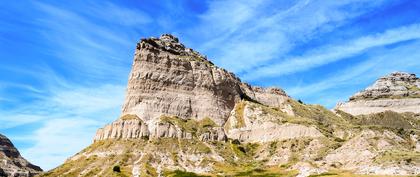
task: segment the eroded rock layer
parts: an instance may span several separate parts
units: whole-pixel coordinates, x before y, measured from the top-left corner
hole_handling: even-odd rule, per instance
[[[223,125],[230,113],[236,103],[243,98],[248,97],[265,103],[278,104],[287,97],[283,91],[279,89],[270,89],[254,88],[242,83],[234,74],[216,66],[206,59],[206,57],[186,47],[179,42],[178,38],[171,35],[163,35],[159,38],[142,39],[138,44],[135,52],[134,61],[129,78],[126,99],[123,106],[122,114],[134,114],[146,121],[158,118],[162,115],[172,115],[186,119],[192,118],[199,119],[210,117],[217,125]],[[277,97],[269,97],[275,95]]]
[[[411,74],[403,72],[394,72],[389,75],[379,78],[375,83],[364,90],[357,93],[350,98],[348,102],[342,103],[337,104],[336,109],[338,109],[354,115],[369,114],[374,113],[383,112],[388,110],[396,112],[409,112],[420,113],[420,80],[415,74]]]
[[[333,112],[319,105],[311,105],[293,100],[281,89],[255,87],[242,82],[233,74],[214,65],[202,55],[182,45],[177,38],[171,35],[163,35],[159,38],[143,39],[137,46],[121,117],[112,123],[97,131],[93,144],[69,159],[64,164],[42,176],[191,176],[191,172],[207,175],[228,176],[306,176],[332,172],[340,176],[359,176],[352,174],[420,175],[420,135],[419,126],[420,114],[412,113],[400,113],[389,111],[374,114],[355,116],[340,110]],[[413,75],[401,73],[394,73],[389,78],[381,79],[372,87],[355,96],[349,103],[360,101],[385,101],[384,105],[398,99],[399,109],[416,109],[412,103],[402,104],[401,99],[409,99],[414,102],[417,97],[418,79]],[[404,88],[395,86],[408,83]],[[397,107],[394,105],[378,107]]]
[[[3,135],[0,134],[0,161],[1,159],[0,168],[0,176],[8,176],[27,177],[31,177],[42,172],[41,168],[30,163],[21,156],[18,150],[17,150],[9,139]]]

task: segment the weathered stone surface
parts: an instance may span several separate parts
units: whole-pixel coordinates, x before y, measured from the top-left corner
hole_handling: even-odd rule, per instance
[[[364,90],[357,93],[350,98],[350,100],[357,100],[376,99],[385,98],[416,97],[420,97],[420,79],[414,74],[403,72],[394,72],[386,76],[379,78],[373,85],[368,87]]]
[[[357,93],[351,97],[348,102],[344,103],[338,103],[335,109],[338,109],[354,115],[367,114],[382,112],[388,110],[396,112],[409,112],[420,113],[420,80],[415,74],[411,74],[403,72],[394,72],[387,76],[378,79],[375,83],[364,90]]]
[[[149,121],[148,125],[135,115],[128,115],[129,119],[126,119],[125,116],[102,128],[98,130],[94,138],[94,142],[102,140],[111,139],[135,139],[166,138],[191,139],[196,138],[202,141],[226,141],[226,136],[222,127],[213,127],[206,129],[209,131],[201,132],[194,132],[197,134],[195,138],[192,133],[184,129],[178,125],[174,123],[169,122],[158,119],[153,121]],[[178,119],[177,117],[173,117],[174,119]]]
[[[209,130],[211,131],[207,132],[206,132],[200,135],[200,140],[203,141],[224,141],[228,138],[227,137],[225,133],[223,128],[219,127],[215,127]]]
[[[389,99],[367,100],[356,100],[341,104],[338,104],[336,108],[337,109],[344,111],[353,115],[357,115],[377,113],[379,112],[390,111],[402,113],[403,112],[409,112],[420,113],[420,98],[408,98],[406,99]]]
[[[31,177],[36,175],[42,172],[41,168],[30,163],[21,156],[18,150],[17,150],[9,139],[3,135],[0,134],[0,176],[12,176],[27,177]]]
[[[228,138],[235,139],[245,142],[268,142],[273,141],[308,137],[313,138],[322,137],[325,136],[314,127],[290,123],[286,121],[288,115],[280,112],[270,112],[270,108],[264,106],[259,104],[248,102],[242,102],[236,105],[224,127]]]
[[[182,45],[176,37],[169,35],[162,35],[159,39],[155,38],[143,39],[138,44],[135,53],[133,66],[129,78],[126,99],[123,108],[122,114],[134,114],[146,121],[157,118],[162,115],[171,115],[180,117],[186,119],[190,118],[201,119],[206,117],[210,118],[219,125],[223,125],[229,115],[235,104],[243,98],[248,97],[260,101],[264,103],[276,105],[282,102],[286,96],[283,90],[277,89],[270,89],[254,88],[242,83],[234,74],[216,66],[206,59],[206,57]]]
[[[104,128],[100,128],[97,132],[94,138],[94,141],[97,141],[107,139],[129,139],[144,138],[149,137],[149,132],[148,127],[141,119],[136,116],[135,117],[128,119],[119,119],[110,124],[106,125]]]
[[[389,131],[383,131],[383,132],[372,130],[365,130],[345,143],[339,148],[329,153],[325,158],[326,159],[322,162],[328,166],[334,166],[342,169],[354,171],[358,173],[365,174],[390,175],[418,175],[420,172],[420,162],[418,157],[410,157],[409,162],[405,160],[403,156],[395,156],[392,158],[386,156],[392,153],[398,152],[404,154],[401,152],[411,153],[412,149],[400,148],[407,144],[407,141],[394,133]]]
[[[206,57],[182,45],[176,37],[169,35],[163,35],[159,38],[143,39],[138,43],[130,76],[121,118],[99,130],[95,138],[96,142],[71,158],[64,164],[44,176],[61,176],[80,172],[79,176],[110,176],[109,170],[116,164],[120,164],[125,173],[132,171],[132,174],[120,174],[128,176],[163,176],[162,170],[169,171],[177,170],[224,176],[231,176],[254,173],[250,167],[258,163],[258,171],[263,171],[267,167],[276,167],[299,171],[299,176],[306,176],[332,170],[334,172],[342,169],[365,174],[404,174],[419,175],[419,148],[418,115],[411,113],[387,113],[383,115],[355,116],[339,111],[334,113],[318,105],[309,105],[292,100],[282,89],[254,87],[242,82],[233,74],[212,64]],[[408,109],[413,110],[412,103],[404,104],[416,99],[418,82],[412,74],[396,73],[389,78],[381,79],[370,88],[354,96],[348,104],[352,108],[357,108],[358,105],[375,112],[369,105],[388,109],[399,105],[398,110]],[[403,83],[410,83],[403,88],[399,86]],[[125,141],[106,141],[107,139],[123,140]],[[351,106],[358,101],[364,102]],[[365,105],[368,100],[374,102]],[[390,102],[398,100],[396,104]]]

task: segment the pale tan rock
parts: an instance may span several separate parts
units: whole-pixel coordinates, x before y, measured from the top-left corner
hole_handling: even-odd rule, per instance
[[[409,98],[405,99],[390,99],[368,100],[362,100],[352,101],[342,104],[337,105],[336,109],[338,109],[344,111],[353,115],[363,115],[388,111],[399,112],[399,113],[408,112],[420,113],[420,98]]]
[[[375,83],[364,90],[357,93],[351,97],[348,102],[342,103],[338,103],[335,109],[338,109],[354,115],[368,114],[382,112],[386,111],[403,112],[409,112],[420,113],[420,79],[414,74],[405,73],[401,72],[394,72],[387,76],[378,79]]]
[[[103,128],[98,129],[98,130],[94,138],[94,141],[96,141],[108,139],[131,139],[144,138],[149,137],[149,132],[148,127],[140,118],[136,117],[135,118],[129,119],[128,120],[120,119],[117,120],[112,123],[107,125]]]
[[[267,142],[272,141],[299,138],[309,137],[313,138],[321,137],[325,136],[321,133],[314,127],[296,124],[286,123],[282,123],[282,119],[285,119],[280,114],[276,115],[265,111],[261,105],[249,102],[245,102],[238,104],[232,112],[225,126],[225,130],[228,138],[235,139],[245,142]],[[241,110],[244,113],[238,113],[238,108],[240,112]],[[284,116],[288,116],[285,113]]]
[[[122,115],[129,114],[134,114],[146,121],[160,117],[162,115],[171,115],[180,117],[186,119],[191,118],[200,119],[208,117],[220,126],[224,124],[235,104],[243,98],[248,97],[270,105],[278,105],[282,103],[287,96],[282,90],[272,88],[268,89],[254,88],[242,83],[234,74],[227,71],[214,65],[203,56],[179,43],[178,39],[170,35],[164,35],[157,39],[144,39],[138,44],[135,52],[134,61],[129,78],[127,90],[126,99],[123,106]]]

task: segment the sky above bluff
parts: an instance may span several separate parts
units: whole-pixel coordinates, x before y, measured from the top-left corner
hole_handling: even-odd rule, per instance
[[[210,1],[194,0],[172,1],[133,1],[1,1],[0,15],[0,133],[7,135],[27,159],[47,170],[61,164],[64,160],[90,144],[96,129],[116,119],[119,115],[136,43],[143,37],[157,37],[164,32],[177,35],[185,45],[204,54],[217,65],[234,72],[243,80],[254,85],[282,87],[290,96],[308,103],[321,104],[331,109],[337,102],[346,100],[349,96],[373,83],[376,78],[394,71],[404,71],[420,74],[420,1],[406,0],[344,0],[336,1],[312,0],[288,1],[266,0],[245,1],[231,0]]]

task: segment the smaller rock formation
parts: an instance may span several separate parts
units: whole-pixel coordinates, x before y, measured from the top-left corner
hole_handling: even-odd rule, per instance
[[[314,127],[291,123],[287,122],[292,119],[287,113],[273,109],[269,107],[255,103],[244,101],[236,105],[224,127],[228,137],[232,139],[237,139],[243,142],[266,142],[308,137],[313,138],[323,137],[324,135]]]
[[[36,175],[42,172],[41,168],[30,163],[21,156],[18,150],[17,150],[9,139],[3,135],[0,134],[0,176],[23,177],[31,177]]]
[[[140,118],[135,115],[125,115],[112,123],[105,126],[105,127],[98,130],[94,138],[94,142],[102,140],[111,139],[155,139],[160,138],[197,139],[204,141],[226,141],[226,136],[222,128],[218,126],[210,119],[206,118],[199,121],[188,119],[183,119],[176,117],[162,116],[155,121],[151,121],[147,124],[143,122]]]
[[[98,129],[93,141],[97,141],[107,139],[130,139],[145,138],[149,137],[149,131],[147,125],[140,119],[137,116],[133,115],[126,115],[110,124],[107,125],[103,128]]]
[[[336,109],[338,109],[354,115],[369,114],[374,113],[383,112],[388,110],[396,112],[409,112],[420,113],[420,80],[415,74],[411,74],[403,72],[394,72],[387,76],[378,79],[375,83],[364,90],[357,93],[351,97],[347,103],[341,103],[337,104]]]
[[[379,78],[373,85],[368,87],[364,90],[357,93],[351,97],[350,96],[350,101],[361,100],[368,100],[386,98],[420,98],[420,79],[414,74],[403,72],[394,72],[389,75]]]

